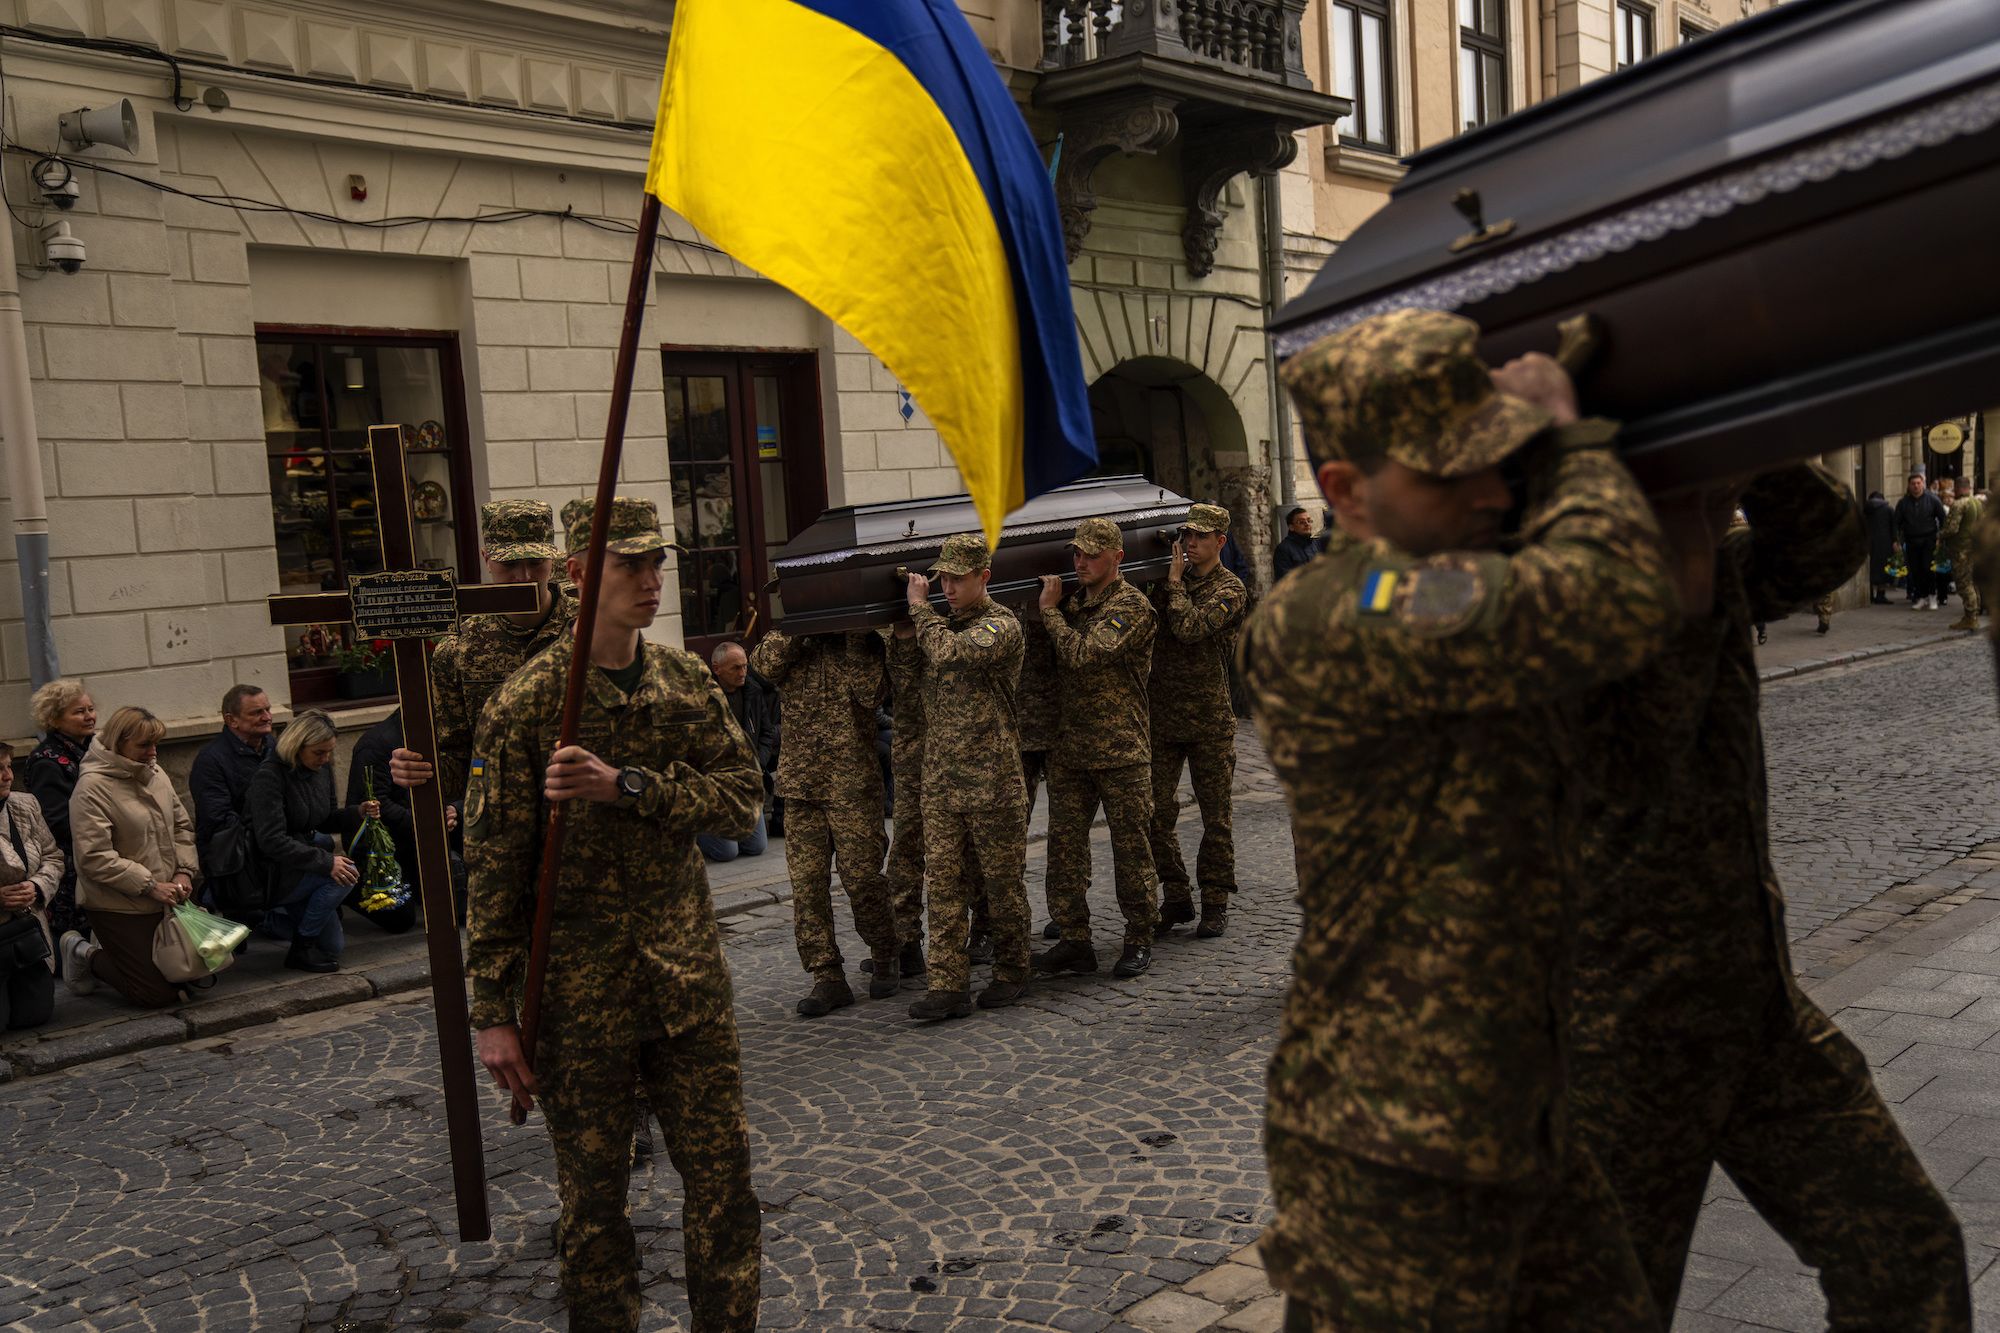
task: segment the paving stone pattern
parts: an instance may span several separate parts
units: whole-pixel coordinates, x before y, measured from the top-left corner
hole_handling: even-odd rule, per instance
[[[1261,756],[1247,755],[1236,829],[1244,884],[1224,940],[1196,942],[1187,930],[1161,945],[1153,972],[1135,983],[1083,977],[1041,984],[1022,1007],[924,1027],[904,1016],[918,989],[809,1022],[790,1012],[803,987],[784,907],[736,919],[731,938],[759,1194],[766,1210],[763,1326],[775,1329],[1123,1329],[1121,1311],[1241,1255],[1269,1218],[1260,1148],[1262,1080],[1296,927],[1288,824]],[[0,1329],[536,1329],[562,1326],[551,1243],[552,1162],[538,1116],[526,1132],[508,1129],[499,1095],[489,1094],[485,1130],[497,1238],[489,1244],[455,1244],[428,1007],[394,997],[175,1047],[143,1052],[0,1086],[0,1138],[11,1157],[0,1199]],[[651,1328],[681,1327],[685,1312],[677,1182],[666,1167],[634,1190]],[[1093,915],[1115,922],[1107,848],[1100,839]],[[1040,855],[1029,868],[1040,923]]]
[[[1260,1150],[1261,1086],[1295,932],[1290,834],[1270,773],[1246,738],[1237,823],[1243,892],[1223,941],[1168,940],[1146,979],[1075,978],[1041,985],[1023,1007],[925,1028],[903,1017],[915,989],[811,1022],[790,1013],[802,985],[783,902],[734,917],[730,934],[766,1248],[764,1327],[800,1329],[1273,1329],[1277,1313],[1247,1251],[1269,1216]],[[0,1201],[0,1329],[560,1329],[550,1233],[553,1173],[544,1133],[509,1129],[496,1093],[485,1120],[497,1240],[469,1246],[454,1242],[428,1009],[414,997],[391,997],[0,1085],[0,1132],[11,1156]],[[1981,850],[2000,839],[1979,758],[1992,750],[1928,716],[1936,703],[1978,701],[1970,727],[1991,726],[1991,669],[1977,645],[1957,645],[1792,679],[1770,689],[1768,712],[1781,866],[1802,940],[1878,909],[1887,919],[1825,955],[1892,937],[1954,894],[1967,904],[1893,946],[1918,951],[1929,934],[1985,908]],[[1981,1261],[2000,1240],[2000,1067],[2000,922],[1990,939],[1887,974],[1839,1013],[1884,1065],[1881,1080],[1968,1220]],[[1712,1191],[1681,1329],[1811,1328],[1812,1281],[1723,1184]],[[634,1188],[651,1329],[681,1327],[685,1316],[677,1184],[665,1168]],[[1114,922],[1107,848],[1099,835],[1092,913]],[[1913,900],[1908,914],[1878,908],[1895,891]],[[1039,848],[1030,864],[1031,900],[1041,899]],[[2000,1307],[2000,1290],[1981,1282],[1980,1302]]]

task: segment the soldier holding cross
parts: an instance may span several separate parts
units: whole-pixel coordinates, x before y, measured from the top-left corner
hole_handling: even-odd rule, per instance
[[[574,1329],[637,1329],[640,1309],[638,1262],[626,1195],[632,1161],[625,1147],[635,1081],[642,1083],[683,1180],[688,1290],[694,1329],[706,1333],[754,1328],[759,1284],[759,1205],[753,1192],[730,979],[695,834],[746,837],[762,809],[762,769],[722,694],[699,657],[640,638],[659,610],[666,542],[652,502],[620,497],[613,504],[577,744],[556,749],[574,638],[564,635],[499,688],[478,725],[464,812],[471,881],[468,957],[480,1061],[523,1104],[541,1095],[555,1150],[562,1209],[559,1246],[564,1294]],[[515,1019],[516,990],[527,966],[546,802],[572,802],[554,891],[550,957],[536,1067],[528,1067]],[[587,547],[591,512],[585,507],[570,535],[572,551]],[[583,582],[587,563],[579,553],[567,562],[571,578]]]

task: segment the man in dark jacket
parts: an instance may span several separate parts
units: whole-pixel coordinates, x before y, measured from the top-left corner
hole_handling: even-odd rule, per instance
[[[1872,604],[1889,604],[1888,589],[1894,584],[1888,568],[1893,557],[1897,539],[1895,510],[1880,491],[1869,493],[1864,509],[1864,518],[1869,544],[1869,573]]]
[[[1272,558],[1274,583],[1293,569],[1307,563],[1319,553],[1312,536],[1312,519],[1308,510],[1302,507],[1293,507],[1286,516],[1287,534],[1274,549]]]
[[[1938,610],[1936,575],[1932,568],[1939,533],[1947,514],[1944,504],[1926,489],[1924,473],[1919,471],[1909,474],[1907,494],[1895,506],[1896,532],[1903,545],[1908,571],[1910,593],[1917,609]]]
[[[259,687],[237,683],[223,696],[221,731],[195,756],[189,778],[198,855],[203,873],[205,900],[217,910],[253,923],[262,915],[264,894],[263,876],[248,825],[246,803],[251,777],[272,749],[273,713],[267,693]]]
[[[747,654],[739,643],[727,642],[718,645],[711,655],[711,669],[737,721],[751,743],[763,774],[768,809],[781,738],[776,693],[766,680],[749,669]],[[765,819],[761,816],[750,836],[739,841],[699,833],[695,840],[707,861],[728,862],[740,856],[762,855],[769,843]]]

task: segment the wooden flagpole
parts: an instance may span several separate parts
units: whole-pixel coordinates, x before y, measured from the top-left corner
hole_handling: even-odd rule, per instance
[[[558,743],[559,750],[576,742],[594,632],[612,502],[614,498],[636,366],[636,358],[660,216],[660,200],[648,191],[639,218],[597,488],[574,633],[574,651],[567,679]],[[544,838],[522,1011],[522,1048],[528,1068],[534,1069],[556,886],[565,831],[566,802],[551,805]],[[517,1097],[509,1113],[514,1125],[526,1123],[527,1107]]]

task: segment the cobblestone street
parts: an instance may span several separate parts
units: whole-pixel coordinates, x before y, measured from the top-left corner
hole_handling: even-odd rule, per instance
[[[1263,1061],[1273,1039],[1296,919],[1288,826],[1268,772],[1246,733],[1237,808],[1240,894],[1224,939],[1163,941],[1151,974],[1131,983],[1100,976],[1040,984],[1022,1007],[924,1027],[903,1016],[917,989],[808,1022],[790,1011],[802,985],[783,902],[733,918],[730,939],[765,1243],[764,1326],[776,1329],[1275,1329],[1275,1310],[1242,1254],[1269,1216],[1260,1148]],[[515,1132],[492,1093],[485,1118],[496,1240],[454,1243],[429,1008],[416,996],[383,999],[0,1085],[9,1189],[0,1192],[0,1329],[534,1329],[561,1326],[551,1245],[552,1163],[539,1118]],[[1991,799],[1992,669],[1984,645],[1961,642],[1799,676],[1769,686],[1766,713],[1780,861],[1801,968],[1884,1070],[1883,1085],[1964,1217],[1977,1277],[2000,1244],[2000,1117],[2000,1041],[2000,981],[1977,970],[2000,955],[2000,853],[2000,813]],[[1698,1237],[1681,1330],[1819,1327],[1811,1279],[1721,1182]],[[684,1317],[677,1187],[665,1163],[633,1196],[647,1277],[647,1328],[677,1328]],[[1092,903],[1098,922],[1116,921],[1101,830]],[[1041,846],[1030,845],[1030,896],[1041,924]]]

